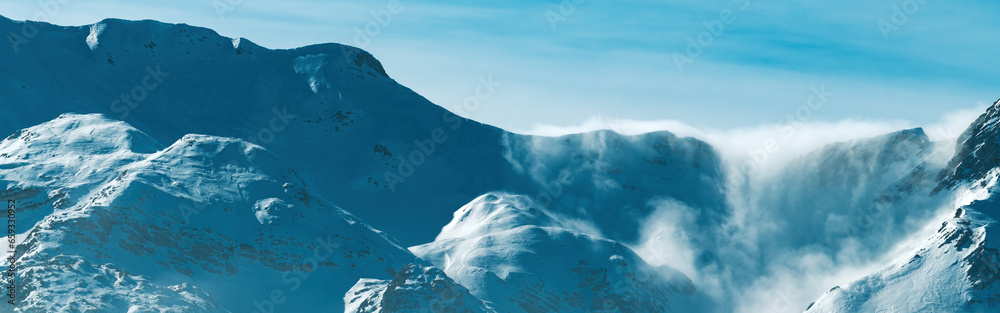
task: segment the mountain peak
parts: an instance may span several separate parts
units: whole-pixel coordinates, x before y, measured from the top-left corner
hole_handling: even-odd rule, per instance
[[[299,176],[279,158],[258,145],[239,139],[202,135],[186,135],[168,147],[142,154],[129,148],[129,142],[144,141],[160,146],[130,125],[99,114],[65,114],[56,119],[25,130],[0,143],[0,182],[17,197],[20,238],[18,264],[31,271],[19,276],[18,294],[37,301],[39,307],[24,312],[52,312],[48,297],[77,295],[67,291],[66,282],[87,281],[95,303],[124,303],[139,294],[194,301],[177,304],[177,308],[216,307],[212,299],[226,312],[245,312],[253,309],[246,296],[270,295],[275,285],[256,285],[251,281],[288,279],[287,273],[306,271],[312,279],[296,278],[303,290],[322,290],[288,294],[288,300],[307,312],[343,308],[342,300],[328,294],[346,292],[359,278],[392,278],[395,269],[416,261],[413,255],[386,236],[310,190]],[[60,266],[62,257],[93,263],[92,269],[68,270]],[[141,288],[124,288],[112,283],[125,277],[141,283]],[[114,261],[113,269],[104,265]]]
[[[959,137],[956,154],[949,162],[939,175],[940,184],[933,190],[935,194],[945,189],[950,189],[964,182],[972,182],[985,178],[989,172],[1000,165],[1000,125],[1000,100],[998,100],[972,123],[966,131]]]
[[[926,133],[922,127],[917,127],[910,129],[902,130],[893,134],[893,135],[898,136],[915,137],[919,138],[920,137],[926,137]]]
[[[466,238],[485,235],[500,230],[511,229],[522,226],[529,225],[544,227],[562,227],[555,219],[547,213],[541,210],[539,205],[526,196],[503,193],[488,193],[477,198],[454,213],[454,219],[443,228],[437,239],[460,238]]]
[[[110,118],[102,114],[83,114],[65,113],[53,120],[39,125],[16,131],[3,141],[8,144],[16,144],[12,141],[17,141],[21,151],[14,151],[21,153],[71,155],[81,155],[104,154],[112,152],[125,151],[133,153],[148,154],[159,150],[162,146],[149,136],[128,124]]]
[[[500,193],[491,193],[479,197],[455,213],[455,218],[434,242],[409,248],[419,257],[432,263],[460,284],[468,288],[471,294],[490,303],[500,312],[667,312],[671,310],[684,311],[698,294],[689,278],[669,267],[654,268],[624,244],[566,229],[541,210],[536,202],[523,195]],[[466,223],[481,226],[477,228],[470,227]]]

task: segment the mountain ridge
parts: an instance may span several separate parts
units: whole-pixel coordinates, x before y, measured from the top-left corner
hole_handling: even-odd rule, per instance
[[[337,44],[323,44],[285,50],[269,50],[244,39],[226,38],[206,28],[146,21],[109,20],[104,26],[48,27],[19,48],[19,53],[0,48],[0,57],[16,61],[0,63],[0,72],[27,73],[0,82],[0,103],[20,103],[0,118],[0,133],[40,124],[66,112],[101,113],[127,122],[161,142],[172,142],[190,133],[239,138],[268,148],[294,167],[318,192],[338,199],[343,208],[370,208],[353,211],[371,224],[412,245],[430,242],[438,232],[438,225],[405,223],[426,217],[445,222],[456,208],[489,191],[503,190],[549,198],[598,212],[621,208],[638,217],[649,213],[643,202],[628,194],[664,194],[695,206],[710,205],[720,212],[723,204],[699,193],[672,191],[669,174],[646,178],[642,184],[655,183],[644,190],[634,190],[641,182],[614,182],[615,174],[608,174],[600,180],[578,178],[568,187],[613,189],[620,195],[600,204],[581,201],[551,188],[560,171],[579,172],[564,160],[536,158],[546,146],[532,144],[537,140],[567,147],[585,145],[592,147],[581,163],[586,168],[618,163],[630,165],[631,171],[662,172],[664,167],[686,177],[701,175],[681,164],[700,165],[702,160],[685,155],[684,149],[701,149],[706,156],[716,154],[709,145],[695,138],[679,138],[668,132],[644,135],[648,142],[635,142],[615,133],[600,131],[566,137],[568,143],[537,136],[520,135],[457,116],[380,73],[385,71],[377,60],[364,50]],[[632,148],[636,155],[605,153],[608,145]],[[717,177],[697,184],[706,191],[723,180]],[[17,33],[20,27],[0,25],[0,32]],[[622,232],[611,235],[634,241],[635,233]],[[545,172],[552,177],[537,177],[535,169]],[[710,177],[722,175],[716,170],[705,170]],[[61,72],[57,75],[42,75],[54,69]],[[677,153],[676,159],[662,153]],[[518,163],[531,162],[529,169]],[[704,161],[707,168],[715,161]]]
[[[31,296],[27,312],[151,309],[177,311],[355,310],[361,312],[410,312],[416,307],[459,306],[462,310],[619,312],[704,310],[754,312],[784,276],[793,278],[794,304],[819,295],[814,280],[830,281],[823,270],[785,272],[794,262],[819,260],[832,267],[876,261],[890,244],[914,233],[913,227],[939,222],[933,213],[991,171],[993,147],[978,144],[996,141],[992,117],[972,125],[950,167],[934,163],[929,153],[935,146],[920,129],[903,130],[877,137],[832,144],[802,157],[770,178],[736,172],[717,148],[699,139],[663,131],[629,136],[606,130],[552,137],[516,134],[455,115],[393,80],[375,57],[363,50],[337,44],[321,44],[292,49],[268,49],[245,39],[224,37],[209,29],[180,24],[112,19],[79,27],[49,26],[0,53],[0,72],[19,74],[0,80],[0,131],[16,134],[0,143],[0,184],[25,203],[20,238],[28,254],[21,256],[29,284],[18,292]],[[975,214],[963,209],[932,242],[952,240],[937,251],[949,257],[956,241],[988,248],[993,241],[976,241]],[[989,280],[968,273],[993,273],[986,252],[936,278]],[[844,286],[819,302],[814,309],[872,296]],[[0,19],[0,29],[13,41],[27,24]],[[51,304],[87,298],[110,298],[65,308]],[[335,242],[335,253],[300,263]],[[100,288],[75,290],[75,279]],[[983,116],[996,114],[1000,100]],[[282,291],[286,302],[268,296]],[[131,287],[142,297],[128,298]]]

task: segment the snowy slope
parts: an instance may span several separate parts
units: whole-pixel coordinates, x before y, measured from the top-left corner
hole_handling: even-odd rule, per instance
[[[938,228],[930,228],[905,245],[911,248],[890,266],[843,287],[835,287],[809,307],[808,312],[826,313],[841,312],[995,312],[1000,304],[1000,284],[996,283],[1000,275],[1000,245],[996,236],[1000,232],[995,217],[998,213],[996,172],[984,181],[985,187],[979,186],[959,196],[959,201],[968,203],[940,218]]]
[[[685,312],[690,310],[695,296],[694,286],[684,275],[670,268],[655,268],[647,264],[627,247],[617,242],[585,235],[565,229],[562,224],[528,197],[502,193],[491,193],[482,196],[455,212],[454,218],[442,231],[434,242],[410,248],[418,256],[433,263],[460,284],[469,288],[470,293],[486,301],[499,312]]]
[[[343,311],[342,295],[360,278],[391,278],[403,266],[417,261],[413,255],[382,234],[315,194],[295,172],[267,150],[241,140],[191,134],[165,148],[130,126],[98,115],[64,115],[53,121],[20,131],[0,143],[0,182],[17,194],[31,195],[20,225],[18,293],[23,299],[16,312],[108,312],[132,310],[147,312],[159,305],[181,312],[200,312],[207,308],[239,313],[274,306],[279,313],[307,310]],[[73,306],[63,306],[74,298]]]
[[[397,273],[396,277],[390,280],[362,279],[346,294],[345,301],[348,313],[389,313],[393,312],[434,313],[440,312],[453,313],[476,313],[495,312],[481,300],[471,295],[467,289],[453,281],[439,269],[432,267],[427,267],[414,264],[409,264]]]
[[[153,282],[147,277],[131,275],[111,264],[95,265],[79,257],[62,255],[42,263],[37,263],[21,269],[24,273],[25,282],[38,285],[27,296],[14,312],[167,312],[171,313],[190,312],[231,312],[219,307],[218,303],[209,295],[200,289],[187,283],[165,286]],[[11,309],[9,305],[2,308],[6,313]]]
[[[998,101],[976,120],[960,138],[956,154],[938,176],[939,184],[930,192],[938,197],[952,200],[938,210],[940,216],[932,221],[925,231],[917,234],[910,241],[902,243],[903,257],[885,268],[844,287],[835,287],[810,307],[809,312],[903,311],[910,312],[994,312],[1000,304],[1000,247],[997,222],[1000,210],[997,200],[1000,196],[997,181],[1000,176],[1000,162],[995,158],[1000,140],[1000,132],[997,128],[1000,105]]]
[[[0,157],[3,161],[1,181],[5,186],[15,186],[19,188],[5,188],[6,196],[20,200],[18,220],[19,226],[25,229],[36,224],[56,210],[67,208],[86,196],[97,185],[111,180],[120,174],[113,170],[144,159],[150,154],[164,148],[161,144],[143,133],[122,122],[116,122],[97,115],[66,115],[38,126],[16,131],[0,143]]]

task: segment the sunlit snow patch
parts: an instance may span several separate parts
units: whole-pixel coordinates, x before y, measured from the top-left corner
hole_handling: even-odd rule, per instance
[[[293,206],[277,198],[268,198],[266,199],[258,200],[254,206],[255,216],[260,224],[274,224],[278,218],[278,216],[282,210],[287,209]]]
[[[307,55],[298,57],[295,62],[294,69],[296,73],[305,75],[311,89],[315,93],[317,93],[320,85],[330,88],[330,85],[321,71],[326,64],[326,54],[319,54],[315,55]]]
[[[96,49],[98,45],[98,38],[105,28],[107,26],[103,23],[97,23],[90,26],[90,30],[89,34],[86,39],[87,44],[92,51]]]

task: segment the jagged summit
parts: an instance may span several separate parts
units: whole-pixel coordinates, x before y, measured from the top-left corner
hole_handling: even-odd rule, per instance
[[[367,313],[420,312],[434,313],[439,312],[484,313],[492,313],[497,312],[490,308],[481,300],[470,294],[466,288],[455,282],[439,269],[415,264],[408,264],[390,280],[361,279],[344,297],[347,304],[346,313]]]
[[[992,170],[1000,165],[1000,129],[998,129],[998,121],[1000,121],[1000,99],[984,113],[978,117],[958,139],[958,146],[956,154],[948,163],[945,168],[939,175],[940,184],[934,189],[934,193],[953,188],[962,183],[967,183],[982,179]]]
[[[807,312],[827,313],[879,311],[921,312],[925,311],[972,312],[993,312],[1000,303],[1000,288],[996,283],[1000,276],[998,238],[997,217],[998,189],[997,184],[1000,162],[996,157],[1000,144],[997,123],[1000,116],[1000,100],[976,120],[959,138],[957,153],[938,175],[916,175],[918,181],[895,185],[880,201],[892,203],[915,191],[928,190],[931,196],[921,201],[910,201],[898,206],[911,211],[922,211],[934,213],[924,228],[907,238],[896,240],[898,251],[884,268],[841,287],[835,287],[808,307]],[[889,206],[880,209],[889,212],[893,208]]]
[[[895,136],[908,137],[916,137],[918,138],[922,137],[926,138],[927,135],[922,127],[918,127],[910,129],[902,130],[892,134],[889,134],[890,136],[895,135]]]
[[[996,220],[998,205],[997,173],[993,172],[987,177],[977,180],[971,189],[957,191],[958,203],[951,206],[945,206],[938,218],[922,231],[917,233],[888,266],[841,287],[835,287],[809,306],[806,312],[816,313],[877,312],[885,311],[904,312],[994,312],[1000,303],[1000,262],[999,228]]]

